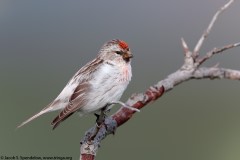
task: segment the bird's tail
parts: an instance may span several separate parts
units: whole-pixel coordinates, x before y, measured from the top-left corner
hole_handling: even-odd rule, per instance
[[[17,126],[17,129],[23,126],[31,121],[44,114],[52,110],[53,109],[49,106],[52,104],[49,105],[39,112],[28,119],[20,124],[21,125]]]

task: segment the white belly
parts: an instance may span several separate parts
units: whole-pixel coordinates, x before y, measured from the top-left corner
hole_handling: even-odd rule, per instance
[[[88,95],[87,100],[88,98],[88,101],[85,106],[79,109],[80,115],[88,113],[97,111],[102,108],[106,106],[109,103],[113,101],[117,101],[120,99],[128,84],[131,79],[131,67],[129,64],[127,67],[123,67],[119,69],[119,67],[114,66],[106,64],[96,73],[96,74],[92,80],[90,81],[92,88],[91,86],[91,91]]]

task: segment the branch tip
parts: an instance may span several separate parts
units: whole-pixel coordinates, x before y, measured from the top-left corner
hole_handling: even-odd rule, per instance
[[[195,47],[193,53],[195,53],[193,54],[197,56],[199,53],[199,51],[204,41],[207,37],[209,34],[211,30],[219,15],[231,5],[234,1],[235,0],[230,0],[216,12],[209,24],[207,28],[202,35],[199,40]]]
[[[197,64],[200,65],[204,62],[209,59],[214,55],[220,53],[221,53],[226,50],[236,47],[239,47],[240,46],[240,42],[237,43],[226,45],[220,48],[214,48],[210,51],[206,53],[206,55],[196,61],[199,63]]]
[[[234,47],[236,47],[240,46],[240,42],[236,43],[232,46]]]
[[[185,57],[190,57],[191,55],[191,53],[187,44],[185,40],[183,39],[185,38],[181,38],[182,45],[184,52]]]
[[[217,63],[212,67],[214,68],[218,68],[220,64],[219,62]]]
[[[182,46],[186,55],[187,52],[189,52],[189,49],[185,40],[183,39],[185,38],[181,38]]]

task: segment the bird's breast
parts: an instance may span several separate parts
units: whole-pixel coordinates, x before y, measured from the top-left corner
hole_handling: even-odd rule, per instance
[[[119,72],[123,72],[120,74],[122,74],[122,78],[119,80],[124,81],[130,82],[128,81],[130,81],[132,76],[131,65],[126,65],[124,66],[123,66],[121,71]]]

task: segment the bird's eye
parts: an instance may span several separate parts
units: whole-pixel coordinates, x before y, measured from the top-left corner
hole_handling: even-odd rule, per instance
[[[117,51],[114,53],[121,55],[124,53],[121,51]]]

